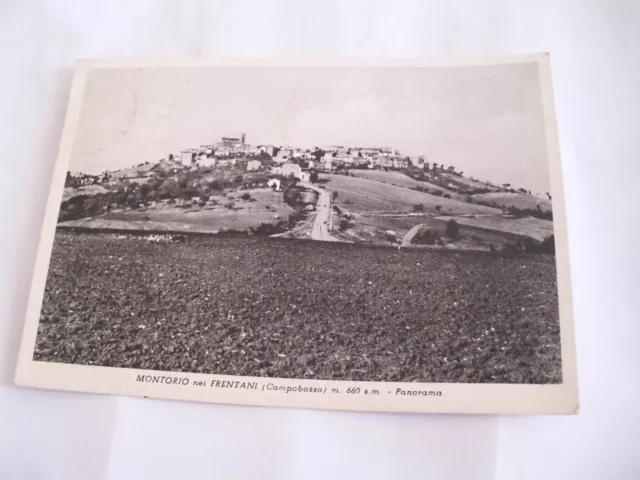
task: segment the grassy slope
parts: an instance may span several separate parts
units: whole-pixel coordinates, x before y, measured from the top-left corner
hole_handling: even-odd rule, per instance
[[[481,182],[473,180],[469,178],[464,176],[460,176],[444,171],[440,170],[436,171],[431,170],[427,174],[437,176],[440,180],[446,182],[450,182],[453,184],[466,189],[485,189],[496,190],[497,188]]]
[[[338,192],[337,205],[347,210],[357,212],[394,211],[411,211],[415,205],[421,204],[425,206],[425,211],[436,212],[436,206],[441,206],[441,212],[454,214],[477,213],[484,214],[501,213],[496,209],[445,198],[371,180],[340,175],[326,174],[319,178],[328,180],[325,187],[330,190]]]
[[[560,343],[554,257],[545,255],[509,256],[439,251],[402,251],[326,242],[209,237],[165,244],[107,235],[56,234],[35,351],[35,360],[158,370],[297,378],[440,382],[551,383],[561,381]]]
[[[96,195],[109,192],[107,189],[100,185],[86,185],[88,186],[83,186],[76,189],[72,188],[64,188],[62,199],[63,202],[77,196],[85,195],[90,196]]]
[[[546,220],[528,217],[518,219],[498,217],[481,217],[477,218],[467,217],[461,217],[454,219],[461,225],[465,225],[470,227],[474,227],[527,236],[535,239],[541,241],[553,234],[553,222]],[[450,219],[446,217],[439,217],[436,219],[445,222]]]
[[[189,209],[184,209],[166,205],[141,211],[115,211],[104,214],[98,217],[68,221],[59,224],[66,227],[77,226],[96,228],[190,231],[213,232],[222,229],[234,229],[243,230],[260,225],[260,223],[271,223],[277,220],[276,215],[281,219],[285,219],[293,212],[292,208],[283,202],[282,195],[267,189],[253,189],[255,190],[238,191],[226,197],[213,197],[219,204],[213,207],[209,206],[203,208],[196,206]],[[257,201],[251,202],[240,200],[242,193],[248,193]],[[223,204],[228,202],[232,197],[235,202],[235,210],[226,209]],[[266,210],[267,205],[271,206],[272,210]]]
[[[407,188],[414,188],[421,187],[450,194],[453,199],[464,200],[464,198],[452,191],[429,182],[415,180],[408,176],[402,173],[393,171],[373,170],[351,170],[350,173],[357,177]]]
[[[511,206],[522,209],[535,209],[538,204],[543,210],[547,211],[551,210],[551,202],[545,198],[539,198],[533,195],[505,192],[495,192],[493,193],[472,195],[475,202],[476,201],[494,205],[498,207],[507,207]]]

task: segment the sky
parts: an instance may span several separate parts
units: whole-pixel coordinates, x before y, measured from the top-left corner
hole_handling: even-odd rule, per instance
[[[88,76],[70,164],[71,172],[97,173],[124,168],[147,161],[153,162],[184,149],[217,142],[223,136],[239,136],[244,132],[248,144],[287,145],[308,148],[326,145],[363,146],[386,146],[398,149],[404,155],[424,155],[429,162],[453,166],[471,176],[541,192],[549,191],[548,164],[538,67],[536,62],[487,66],[459,67],[276,67],[271,66],[179,67],[153,67],[91,70]]]

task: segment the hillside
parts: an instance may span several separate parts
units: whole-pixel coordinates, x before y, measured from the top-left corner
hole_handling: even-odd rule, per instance
[[[373,170],[354,169],[349,172],[353,176],[397,186],[412,189],[422,188],[426,192],[438,191],[440,192],[450,194],[452,198],[463,200],[463,197],[453,191],[429,182],[416,180],[403,173],[395,171]]]
[[[551,211],[551,201],[545,198],[542,198],[527,194],[507,192],[493,192],[489,193],[473,195],[472,197],[475,202],[486,204],[499,208],[503,208],[514,207],[520,209],[535,209],[539,206],[544,211]]]
[[[455,219],[458,224],[471,227],[508,233],[512,234],[525,236],[538,241],[542,241],[549,236],[553,234],[553,222],[547,220],[529,217],[521,218],[511,218],[500,216],[489,216],[485,217],[458,217]],[[436,221],[447,222],[451,217],[436,217]]]
[[[460,174],[455,174],[444,170],[430,171],[425,173],[426,177],[430,179],[432,182],[455,191],[474,190],[488,190],[490,191],[499,190],[499,188],[464,176]]]
[[[340,207],[353,212],[405,212],[412,211],[416,205],[422,205],[425,212],[437,212],[453,214],[463,214],[467,213],[482,214],[498,214],[502,212],[498,209],[447,198],[363,178],[330,174],[323,174],[319,177],[325,184],[327,189],[337,192],[336,204]]]
[[[214,233],[233,232],[294,238],[310,238],[313,229],[327,229],[332,238],[346,242],[456,249],[521,251],[549,239],[553,233],[550,201],[523,193],[508,192],[465,177],[460,173],[442,170],[423,171],[415,168],[397,170],[351,169],[339,174],[315,172],[314,184],[272,172],[269,168],[248,172],[246,159],[212,166],[195,165],[185,166],[169,161],[140,165],[116,172],[107,172],[99,177],[88,175],[68,176],[59,215],[59,225],[63,228],[77,228]],[[333,200],[333,204],[317,204],[325,190]],[[452,219],[459,233],[451,237],[446,229]],[[276,192],[268,187],[273,177],[282,183]],[[328,220],[317,225],[317,218]]]
[[[77,197],[82,195],[91,196],[108,193],[106,192],[110,191],[104,187],[100,185],[87,185],[82,187],[74,188],[69,188],[71,187],[64,188],[63,193],[62,201],[66,201],[72,198]]]

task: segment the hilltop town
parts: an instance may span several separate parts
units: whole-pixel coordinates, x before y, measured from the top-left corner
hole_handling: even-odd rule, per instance
[[[249,144],[244,134],[236,137],[224,137],[218,142],[169,154],[155,163],[145,162],[124,170],[104,172],[100,175],[68,174],[59,219],[59,227],[215,233],[239,233],[362,243],[479,250],[512,249],[536,251],[542,246],[549,251],[552,245],[552,214],[550,194],[539,194],[508,184],[499,185],[467,176],[453,166],[427,161],[424,156],[404,156],[395,148],[363,146],[314,146],[309,148]]]

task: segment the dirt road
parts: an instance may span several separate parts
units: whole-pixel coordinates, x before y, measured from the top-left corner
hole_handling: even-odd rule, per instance
[[[413,239],[420,229],[422,227],[427,224],[418,224],[414,226],[405,234],[405,235],[402,240],[402,246],[405,247],[411,245],[411,243]]]
[[[331,221],[331,192],[317,187],[309,183],[301,182],[304,187],[309,188],[319,193],[316,209],[316,217],[311,230],[311,239],[322,241],[337,241],[329,232],[329,228]]]

